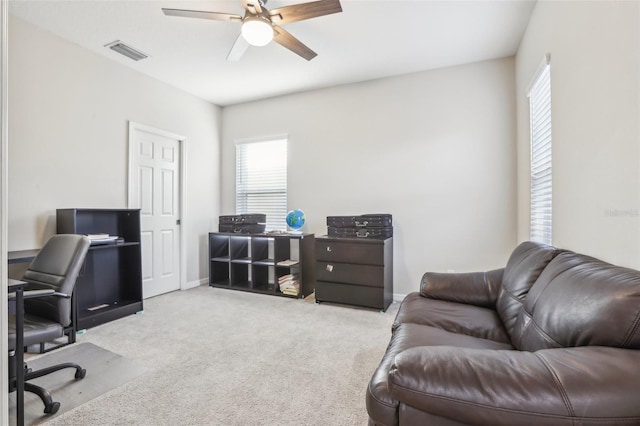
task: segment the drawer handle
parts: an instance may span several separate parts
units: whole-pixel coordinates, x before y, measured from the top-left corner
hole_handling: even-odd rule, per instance
[[[333,270],[333,265],[329,264],[327,264],[325,269],[327,270],[325,271],[332,272]]]
[[[331,246],[327,246],[326,249],[327,252],[332,252]]]

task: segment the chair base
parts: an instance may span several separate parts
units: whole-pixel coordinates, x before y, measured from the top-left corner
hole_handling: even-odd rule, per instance
[[[74,377],[77,380],[83,379],[86,375],[86,370],[77,364],[73,363],[64,363],[48,367],[39,370],[33,371],[25,363],[23,366],[25,373],[24,377],[25,385],[24,390],[35,394],[40,398],[44,405],[44,414],[54,414],[60,409],[60,403],[53,400],[51,393],[48,390],[27,381],[38,378],[66,368],[75,368],[76,370]],[[9,393],[17,389],[15,363],[15,357],[10,356],[9,369]]]
[[[56,339],[48,342],[44,342],[38,343],[31,345],[26,348],[25,352],[43,354],[63,347],[72,344],[76,342],[76,334],[75,327],[72,323],[72,325],[64,329],[63,334],[64,341],[60,342],[60,339]]]

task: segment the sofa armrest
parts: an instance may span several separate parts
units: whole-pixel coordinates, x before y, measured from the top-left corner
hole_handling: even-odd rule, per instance
[[[608,347],[582,347],[540,350],[536,352],[472,349],[440,346],[411,348],[398,354],[389,374],[389,388],[393,398],[414,408],[463,423],[500,425],[527,424],[548,425],[573,425],[578,419],[590,424],[597,422],[621,424],[637,424],[640,420],[640,405],[638,397],[638,385],[640,381],[640,351]]]
[[[498,295],[501,285],[504,268],[484,272],[458,273],[440,273],[428,272],[423,275],[420,288],[420,294],[425,297],[429,298],[469,304],[490,308],[495,308]]]

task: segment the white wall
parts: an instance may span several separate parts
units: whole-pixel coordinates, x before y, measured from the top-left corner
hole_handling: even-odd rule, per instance
[[[603,1],[548,2],[537,2],[516,59],[518,127],[518,240],[527,240],[529,235],[529,126],[526,90],[546,52],[551,54],[553,166],[553,245],[589,254],[616,263],[638,268],[640,264],[640,120],[640,67],[639,1]]]
[[[0,2],[0,275],[0,318],[8,318],[7,286],[5,284],[7,277],[6,255],[7,247],[7,173],[7,154],[8,150],[7,135],[8,114],[7,113],[8,65],[7,61],[8,57],[8,35],[7,26],[8,6],[7,2]],[[8,327],[4,326],[0,330],[0,370],[0,380],[5,381],[5,373],[8,369]],[[5,385],[0,390],[0,424],[8,424],[8,389]]]
[[[222,214],[234,214],[235,168],[234,141],[279,134],[289,134],[288,207],[304,209],[307,217],[306,232],[326,234],[325,216],[371,213],[392,213],[394,220],[394,293],[405,294],[418,289],[419,280],[425,271],[469,271],[504,266],[516,240],[515,98],[514,60],[509,58],[361,83],[225,107],[222,114]]]
[[[193,284],[208,276],[206,237],[211,219],[219,215],[220,174],[218,169],[221,108],[108,60],[11,16],[9,25],[9,250],[39,248],[55,231],[55,209],[71,207],[98,208],[127,208],[128,120],[152,126],[187,137],[187,281]]]

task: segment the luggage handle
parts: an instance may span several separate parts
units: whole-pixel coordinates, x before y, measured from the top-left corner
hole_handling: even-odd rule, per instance
[[[361,229],[356,232],[356,236],[360,238],[367,238],[369,234],[369,232],[365,229]]]
[[[366,221],[362,222],[362,223],[357,220],[355,222],[355,226],[358,227],[366,227],[368,225],[368,221]]]

